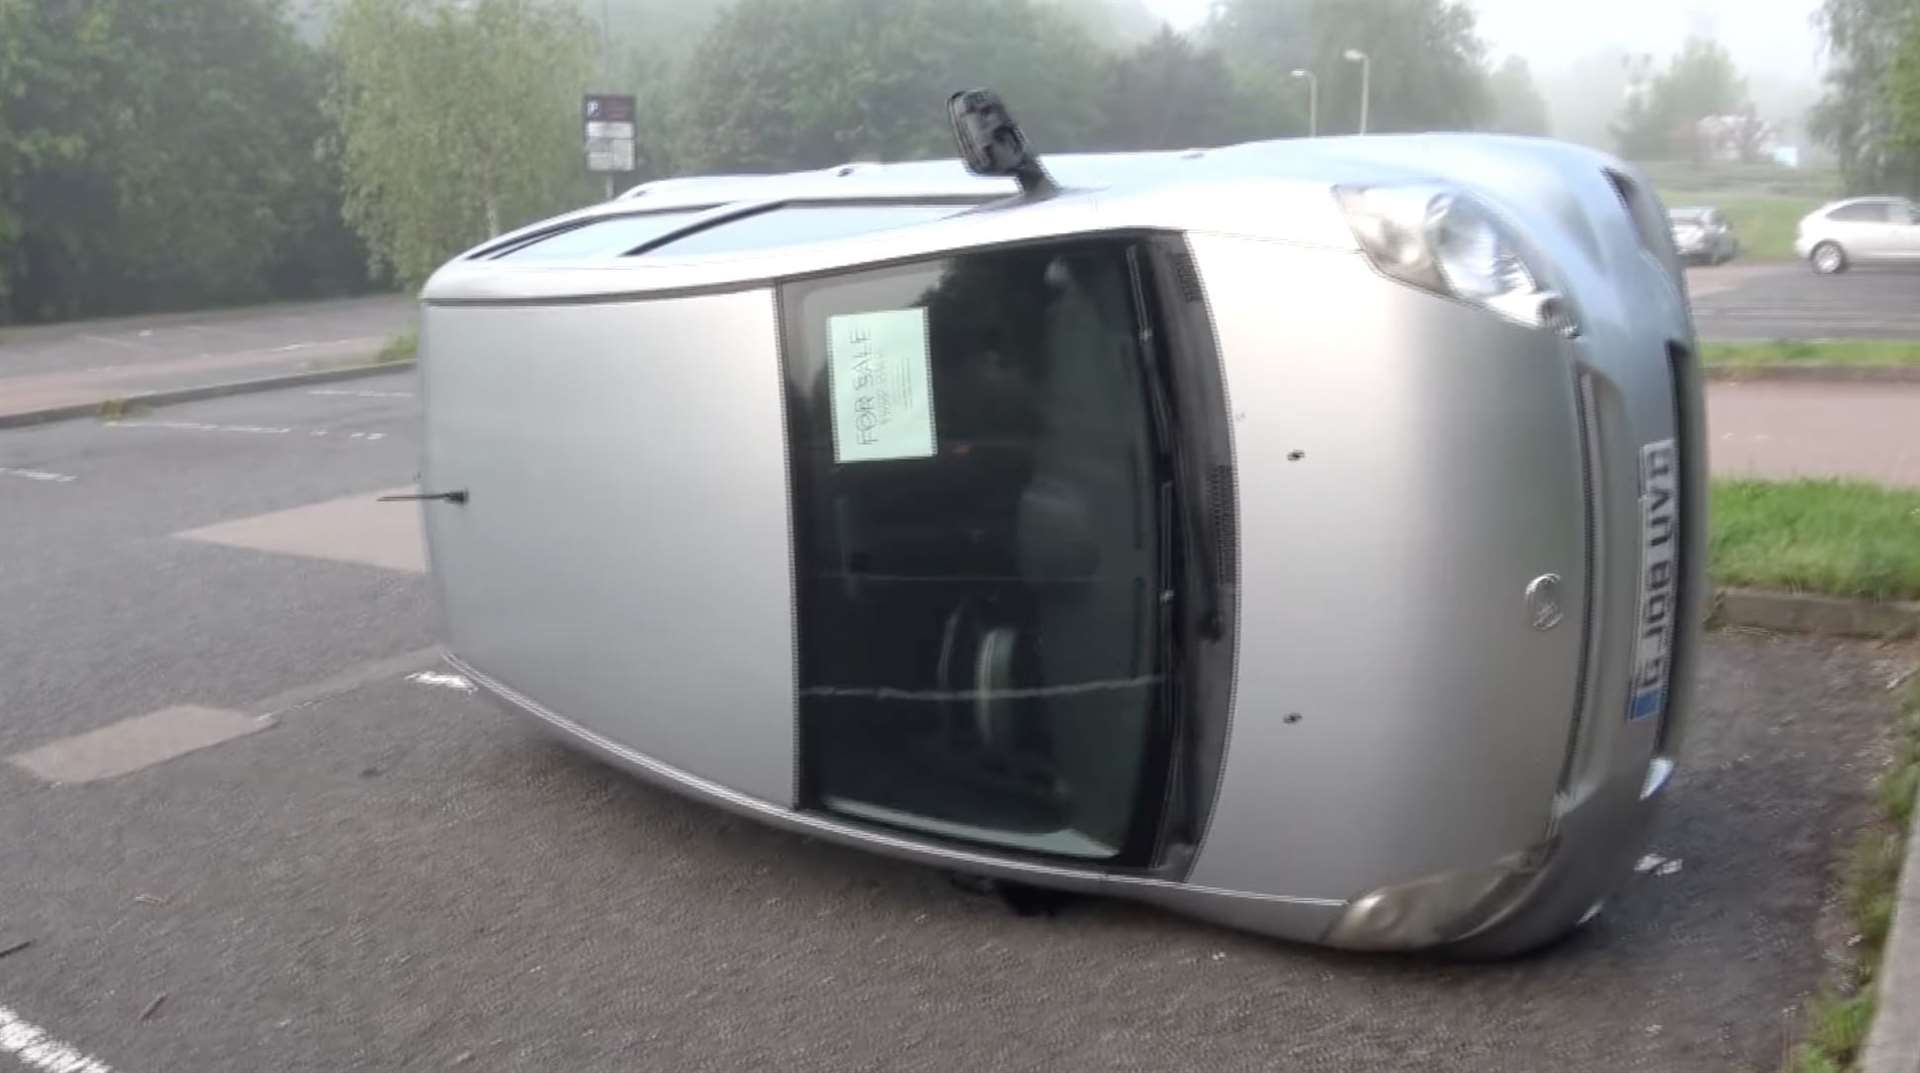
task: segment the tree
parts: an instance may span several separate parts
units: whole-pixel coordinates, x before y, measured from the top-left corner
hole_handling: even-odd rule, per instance
[[[38,319],[303,293],[358,284],[358,254],[337,223],[337,192],[313,153],[325,127],[317,105],[321,60],[297,40],[279,5],[265,0],[0,0],[0,319]]]
[[[1890,126],[1889,144],[1893,151],[1909,158],[1920,156],[1920,12],[1916,12],[1915,17],[1910,20],[1892,64],[1887,92]],[[1917,184],[1910,177],[1906,188],[1913,191]]]
[[[1358,130],[1362,68],[1343,57],[1348,49],[1360,49],[1372,58],[1368,130],[1378,132],[1476,128],[1485,124],[1490,108],[1483,67],[1484,45],[1477,36],[1472,8],[1456,0],[1220,0],[1206,28],[1206,40],[1222,49],[1242,99],[1241,122],[1265,136],[1306,132],[1306,94],[1289,72],[1303,68],[1319,75],[1321,133]]]
[[[1087,32],[1096,45],[1110,51],[1123,52],[1142,45],[1159,33],[1165,24],[1143,0],[1040,0],[1056,7]]]
[[[346,218],[366,243],[374,265],[410,287],[418,284],[449,256],[494,234],[588,200],[593,190],[581,157],[579,101],[593,65],[594,35],[570,7],[533,0],[345,0],[330,31],[340,67],[328,108],[338,123]]]
[[[1488,129],[1504,133],[1543,136],[1550,132],[1546,102],[1536,87],[1528,63],[1520,56],[1510,56],[1489,77],[1487,88],[1492,110]]]
[[[1810,117],[1809,131],[1836,149],[1847,188],[1860,193],[1920,192],[1920,0],[1827,0],[1815,18],[1828,46],[1827,93]]]
[[[1164,25],[1160,33],[1125,55],[1111,58],[1106,65],[1101,102],[1103,117],[1093,139],[1098,148],[1116,150],[1172,149],[1223,144],[1232,139],[1233,85],[1221,55],[1215,50],[1198,48]]]
[[[1752,110],[1744,81],[1738,74],[1726,49],[1708,38],[1689,38],[1664,70],[1631,92],[1614,131],[1621,154],[1634,159],[1670,159],[1682,156],[1700,157],[1704,148],[1700,127],[1702,119],[1739,115]]]
[[[1067,150],[1086,144],[1096,120],[1098,53],[1083,30],[1060,12],[1022,0],[742,0],[723,14],[698,47],[680,89],[683,166],[701,169],[775,170],[826,166],[855,159],[908,159],[951,155],[952,145],[943,104],[950,93],[973,85],[999,89],[1041,151]]]

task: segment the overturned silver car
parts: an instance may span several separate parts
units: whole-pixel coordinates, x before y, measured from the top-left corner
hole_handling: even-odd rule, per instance
[[[1635,172],[1604,154],[1532,139],[1444,135],[1257,143],[1196,152],[1032,157],[987,95],[956,95],[963,163],[859,164],[804,174],[673,179],[491,241],[444,266],[424,290],[425,506],[430,552],[453,662],[482,686],[579,746],[679,791],[805,833],[1009,883],[1111,894],[1278,936],[1345,947],[1502,956],[1546,943],[1592,915],[1633,866],[1686,724],[1701,609],[1704,522],[1700,383],[1688,306],[1665,212]]]

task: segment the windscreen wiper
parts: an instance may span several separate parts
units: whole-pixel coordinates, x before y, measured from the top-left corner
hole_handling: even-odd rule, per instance
[[[1135,314],[1137,347],[1147,383],[1159,451],[1169,472],[1193,480],[1184,467],[1176,411],[1168,395],[1166,373],[1159,361],[1159,344],[1149,312],[1144,275],[1140,262],[1141,248],[1133,245],[1126,253]],[[1190,539],[1178,542],[1185,552],[1176,568],[1184,569],[1184,560],[1191,560],[1198,565],[1201,587],[1199,631],[1207,640],[1219,640],[1223,633],[1218,565],[1211,551],[1213,534],[1207,531],[1208,512],[1203,508],[1185,512],[1193,518],[1192,526],[1182,525],[1182,533]],[[1196,495],[1205,496],[1204,485],[1185,496],[1170,497],[1193,504]]]

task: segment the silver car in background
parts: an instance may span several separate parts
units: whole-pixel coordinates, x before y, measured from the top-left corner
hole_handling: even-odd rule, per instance
[[[432,565],[453,664],[496,697],[578,747],[679,792],[794,831],[1008,884],[1118,895],[1275,936],[1352,948],[1505,956],[1549,942],[1590,917],[1633,869],[1691,709],[1705,533],[1701,393],[1691,320],[1664,210],[1631,167],[1590,150],[1531,139],[1443,135],[1255,143],[1209,151],[1030,158],[1012,126],[986,125],[960,162],[857,164],[802,174],[676,179],[493,240],[442,267],[423,291],[424,499]]]
[[[1733,259],[1739,253],[1739,243],[1730,222],[1720,210],[1709,207],[1679,207],[1669,211],[1674,244],[1682,259],[1690,263],[1717,265]]]
[[[1800,220],[1794,246],[1797,255],[1807,259],[1815,273],[1836,274],[1855,264],[1920,264],[1920,211],[1909,199],[1894,197],[1861,197],[1830,203]]]

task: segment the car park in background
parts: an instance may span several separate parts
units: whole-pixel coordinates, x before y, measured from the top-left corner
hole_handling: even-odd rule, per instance
[[[1675,247],[1683,259],[1690,263],[1720,264],[1732,259],[1739,253],[1739,242],[1726,216],[1719,209],[1708,207],[1684,207],[1671,209],[1669,215]]]

